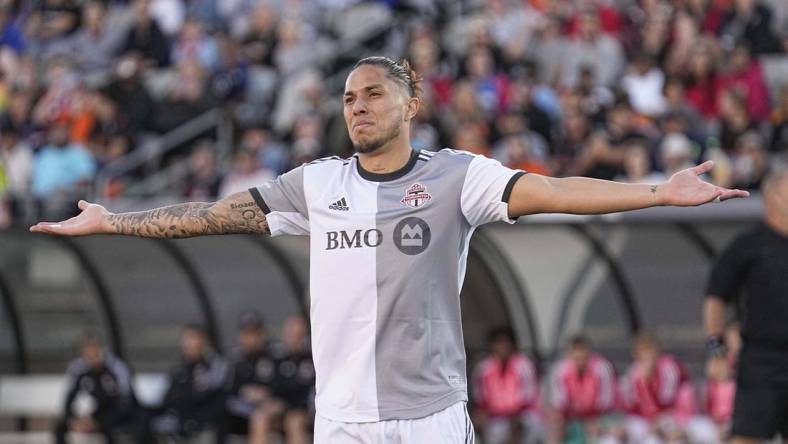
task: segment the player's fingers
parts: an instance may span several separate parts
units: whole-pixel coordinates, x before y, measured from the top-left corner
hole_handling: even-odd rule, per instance
[[[741,190],[735,189],[726,189],[719,195],[720,201],[723,201],[734,198],[744,198],[749,197],[749,192]]]
[[[79,200],[78,205],[78,206],[80,210],[85,210],[89,205],[89,203],[87,201],[83,200]]]
[[[710,160],[691,168],[692,172],[697,175],[701,175],[706,173],[712,169],[714,165],[713,161]]]
[[[40,233],[57,234],[62,228],[62,223],[41,222],[34,225],[30,227],[30,231],[36,233]]]

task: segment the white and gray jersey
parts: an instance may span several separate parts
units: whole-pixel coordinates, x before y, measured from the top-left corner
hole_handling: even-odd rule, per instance
[[[459,296],[465,272],[468,246],[474,228],[482,224],[497,221],[514,222],[508,218],[508,197],[517,178],[524,173],[506,168],[496,161],[461,151],[445,149],[438,152],[414,151],[408,163],[395,173],[375,174],[362,169],[357,158],[328,158],[305,164],[249,192],[265,212],[272,235],[290,234],[311,235],[310,278],[312,341],[316,378],[316,412],[327,419],[346,422],[366,422],[424,417],[467,399],[466,369]]]

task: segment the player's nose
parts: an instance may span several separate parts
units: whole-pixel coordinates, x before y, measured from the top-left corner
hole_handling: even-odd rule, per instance
[[[357,99],[353,104],[352,110],[354,115],[364,114],[367,113],[367,107],[365,101],[363,100]]]

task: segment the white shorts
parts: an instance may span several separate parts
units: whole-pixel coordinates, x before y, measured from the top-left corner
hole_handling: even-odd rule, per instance
[[[318,414],[315,419],[314,444],[421,444],[425,443],[434,444],[475,444],[475,436],[473,427],[464,402],[459,402],[443,410],[426,417],[416,419],[396,420],[362,423],[349,423],[330,420],[322,417]]]

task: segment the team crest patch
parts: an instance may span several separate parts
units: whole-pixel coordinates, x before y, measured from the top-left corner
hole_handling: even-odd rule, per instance
[[[419,208],[423,206],[431,200],[432,196],[427,192],[426,187],[418,183],[414,183],[406,190],[405,195],[400,202],[405,205],[412,208]]]

